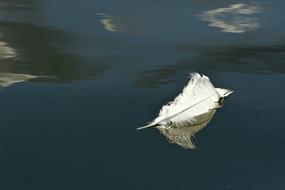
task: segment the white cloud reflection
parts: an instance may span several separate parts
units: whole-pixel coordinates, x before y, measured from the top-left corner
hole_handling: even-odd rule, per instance
[[[16,52],[15,49],[9,46],[8,45],[8,44],[2,41],[0,41],[0,59],[5,59],[12,58],[16,56]]]
[[[208,22],[209,24],[207,25],[214,27],[220,28],[223,32],[236,33],[241,33],[258,28],[259,26],[259,22],[257,18],[251,17],[249,16],[253,14],[261,12],[262,10],[260,7],[252,5],[240,3],[238,4],[233,4],[228,7],[215,9],[213,10],[206,11],[200,15],[199,16],[202,20]]]
[[[104,28],[109,31],[112,32],[125,32],[125,28],[122,21],[120,17],[117,17],[102,13],[97,13],[101,18],[101,22]]]
[[[9,73],[0,73],[0,89],[3,88],[7,87],[15,83],[23,82],[31,79],[37,78],[37,76],[35,76],[27,74],[23,74]]]

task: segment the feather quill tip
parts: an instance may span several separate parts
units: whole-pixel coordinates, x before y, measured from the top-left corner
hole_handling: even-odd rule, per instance
[[[139,127],[135,130],[142,130],[143,129],[156,127],[159,125],[155,123],[150,123],[150,124],[145,126]]]

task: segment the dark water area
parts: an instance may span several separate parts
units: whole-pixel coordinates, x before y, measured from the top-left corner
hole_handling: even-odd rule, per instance
[[[285,98],[285,29],[285,2],[280,0],[268,1],[262,0],[250,1],[192,0],[194,1],[128,0],[117,1],[113,0],[83,0],[0,0],[0,150],[0,190],[96,190],[134,189],[253,190],[285,190],[285,131],[284,126]],[[160,108],[179,94],[186,83],[190,72],[199,72],[209,76],[215,86],[233,89],[235,93],[227,99],[223,108],[219,110],[211,123],[196,136],[197,150],[187,150],[168,142],[155,128],[136,132],[136,128],[144,125],[156,117]]]

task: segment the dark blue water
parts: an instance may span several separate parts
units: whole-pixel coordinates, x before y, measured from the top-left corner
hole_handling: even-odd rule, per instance
[[[267,1],[263,0],[249,1],[219,1],[195,0],[191,1],[129,0],[116,1],[112,0],[84,0],[0,0],[0,7],[0,175],[0,189],[7,190],[95,190],[137,189],[250,190],[285,190],[285,131],[284,126],[285,98],[285,18],[284,14],[285,4],[282,0]],[[177,145],[171,144],[155,129],[140,131],[134,130],[155,118],[161,106],[174,98],[188,81],[189,72],[199,72],[208,76],[216,86],[233,89],[235,93],[227,99],[224,106],[216,115],[212,122],[196,137],[197,150],[185,150]]]

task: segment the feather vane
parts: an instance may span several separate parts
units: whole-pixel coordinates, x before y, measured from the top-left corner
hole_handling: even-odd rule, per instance
[[[217,109],[221,107],[223,103],[223,98],[230,95],[234,91],[226,89],[215,88],[207,76],[196,73],[190,74],[191,79],[180,94],[172,101],[162,107],[157,118],[155,119],[149,124],[145,126],[138,128],[138,130],[146,128],[154,127],[158,128],[163,135],[165,135],[170,142],[175,143],[185,148],[193,149],[195,146],[193,142],[193,138],[196,133],[206,126],[211,120],[215,114]]]

